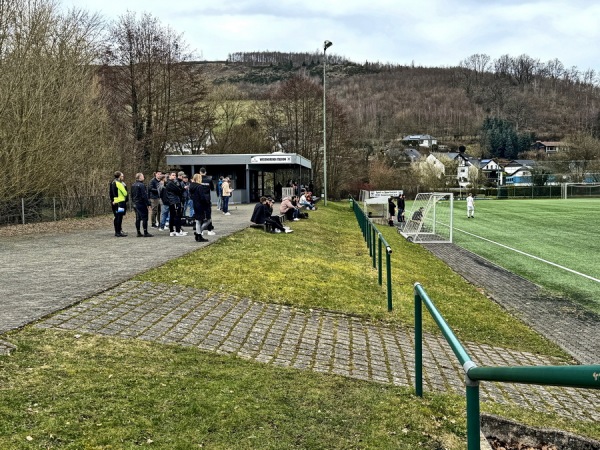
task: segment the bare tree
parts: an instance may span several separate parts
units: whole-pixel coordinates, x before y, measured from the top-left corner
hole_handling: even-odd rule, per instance
[[[207,96],[207,87],[198,69],[184,63],[193,56],[186,51],[186,46],[181,36],[168,27],[162,26],[158,20],[149,14],[144,14],[138,19],[135,13],[127,12],[111,27],[109,37],[110,41],[105,49],[103,77],[105,87],[112,93],[111,113],[116,125],[124,126],[129,122],[130,150],[135,158],[139,158],[141,167],[154,170],[160,166],[167,151],[180,151],[187,146],[191,151],[200,147],[210,127],[207,107],[201,103]]]
[[[68,196],[98,193],[96,178],[112,166],[112,148],[105,116],[96,82],[93,64],[97,60],[102,24],[98,17],[76,9],[61,15],[55,2],[50,0],[15,0],[0,2],[0,138],[2,142],[0,153],[0,165],[7,180],[12,182],[0,184],[0,198],[31,195],[57,195]]]

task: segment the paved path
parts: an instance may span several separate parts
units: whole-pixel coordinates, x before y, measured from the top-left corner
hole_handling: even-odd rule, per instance
[[[414,350],[412,331],[397,327],[376,326],[363,319],[316,310],[309,311],[224,296],[212,296],[203,291],[181,286],[128,281],[134,275],[198,248],[192,236],[181,238],[163,236],[147,239],[131,237],[116,240],[109,230],[6,239],[2,244],[4,258],[0,266],[3,283],[0,287],[0,296],[3,300],[0,318],[0,333],[16,328],[56,311],[61,311],[37,324],[42,327],[190,345],[209,351],[233,354],[264,363],[322,372],[378,382],[409,386],[414,382]],[[600,415],[600,393],[596,391],[537,386],[483,383],[481,388],[482,400],[515,404],[582,420],[596,420]],[[442,336],[427,335],[424,343],[425,389],[464,393],[463,372]],[[549,358],[466,342],[467,349],[479,365],[492,365],[499,361],[508,365],[544,365],[554,363]],[[247,226],[252,205],[242,205],[229,216],[216,215],[215,224],[218,234],[213,240]],[[468,254],[453,262],[443,250],[429,247],[453,267],[466,264]],[[567,322],[548,319],[568,333],[581,317],[575,316]],[[507,287],[516,281],[509,277],[504,282]],[[0,342],[0,352],[11,344]],[[520,309],[528,307],[532,302],[524,302]],[[473,264],[484,265],[471,257]]]
[[[125,281],[136,275],[208,244],[195,242],[191,227],[187,228],[191,235],[184,237],[170,237],[168,233],[152,229],[153,238],[135,238],[134,217],[127,214],[123,228],[130,235],[125,238],[115,238],[112,228],[52,234],[38,234],[7,238],[0,238],[0,248],[2,252],[0,263],[0,333],[20,327],[30,322]],[[232,205],[230,217],[212,211],[216,235],[207,237],[211,242],[223,236],[248,226],[253,205]]]
[[[63,311],[39,323],[39,327],[60,329],[78,333],[90,333],[193,346],[208,351],[235,355],[263,363],[333,374],[359,379],[405,386],[414,386],[414,331],[405,328],[377,326],[360,318],[317,310],[305,311],[291,307],[223,296],[213,296],[204,291],[183,286],[129,281]],[[495,383],[483,383],[480,388],[481,400],[522,406],[585,420],[593,420],[600,416],[600,393],[575,389]],[[427,335],[424,342],[424,389],[464,394],[464,373],[443,337]],[[511,365],[548,365],[553,363],[551,359],[532,354],[470,343],[466,343],[467,350],[479,365],[492,365],[501,362]]]
[[[470,282],[485,289],[495,301],[505,308],[513,315],[519,318],[548,339],[557,344],[582,364],[600,364],[600,316],[588,311],[569,299],[548,295],[538,286],[468,251],[454,245],[444,244],[426,244],[424,246]]]

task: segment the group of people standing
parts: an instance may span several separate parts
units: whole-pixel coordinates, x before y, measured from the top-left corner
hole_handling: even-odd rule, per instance
[[[393,196],[388,198],[388,223],[390,226],[394,226],[394,219],[396,216],[396,207],[397,209],[397,222],[401,223],[405,222],[405,196],[406,195],[402,194],[398,197],[398,201],[397,206],[394,202]]]
[[[195,239],[199,242],[208,241],[202,235],[214,235],[211,211],[211,191],[215,190],[212,177],[206,174],[206,169],[201,168],[199,172],[193,176],[191,183],[184,172],[171,172],[166,175],[159,171],[155,173],[148,186],[144,186],[144,173],[136,173],[136,180],[131,189],[131,196],[132,206],[136,216],[135,224],[138,237],[152,237],[148,230],[149,217],[152,227],[165,232],[166,222],[168,218],[170,236],[181,237],[189,234],[182,229],[182,221],[186,202],[191,201],[195,226]],[[129,194],[122,172],[118,171],[114,175],[114,179],[110,184],[109,191],[114,219],[113,223],[116,237],[125,237],[122,227],[123,219],[126,213]]]

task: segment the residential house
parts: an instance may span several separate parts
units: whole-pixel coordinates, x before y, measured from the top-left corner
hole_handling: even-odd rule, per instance
[[[421,153],[417,150],[411,147],[407,148],[405,148],[403,152],[406,157],[412,162],[418,161],[422,157]]]
[[[486,179],[494,182],[498,185],[502,185],[502,169],[499,163],[493,159],[482,159],[478,160],[479,168]]]
[[[532,160],[513,160],[504,166],[504,170],[506,173],[506,177],[505,184],[515,186],[527,186],[532,185],[533,181],[532,170],[536,163]]]
[[[445,158],[455,161],[457,161],[458,164],[456,177],[460,187],[466,187],[469,183],[469,169],[473,164],[471,161],[472,158],[468,157],[464,152],[455,152],[439,153],[435,152],[437,153],[433,153],[438,159]]]
[[[432,154],[429,154],[425,160],[426,163],[433,167],[438,177],[445,175],[445,165],[437,158]]]
[[[406,136],[401,140],[404,145],[415,147],[424,147],[430,149],[437,145],[437,139],[428,134],[422,135],[412,135]]]
[[[567,150],[569,146],[566,143],[557,141],[539,141],[539,140],[532,144],[532,148],[537,151],[541,150],[548,154],[556,153],[558,152]]]

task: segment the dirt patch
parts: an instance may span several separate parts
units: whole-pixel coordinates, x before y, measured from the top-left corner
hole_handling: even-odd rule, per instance
[[[493,450],[596,450],[600,449],[600,442],[559,430],[553,429],[546,429],[531,427],[497,416],[485,414],[481,416],[481,426],[482,430]]]
[[[53,222],[43,222],[27,224],[12,225],[0,227],[0,237],[13,237],[44,233],[64,233],[69,232],[102,229],[112,230],[113,224],[113,215],[106,215],[87,218],[77,218],[65,219]]]

